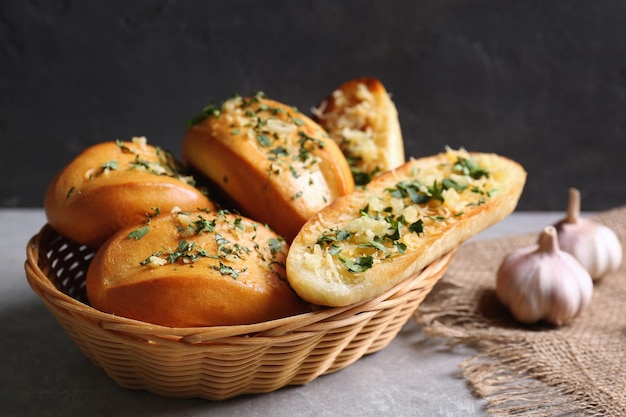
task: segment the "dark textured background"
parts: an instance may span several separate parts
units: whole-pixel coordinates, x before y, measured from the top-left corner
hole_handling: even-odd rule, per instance
[[[399,111],[408,156],[417,156],[439,152],[447,145],[481,151],[494,151],[522,162],[530,176],[518,208],[563,210],[569,186],[579,187],[583,195],[583,209],[596,210],[626,204],[626,23],[626,1],[504,1],[500,0],[296,1],[116,1],[0,0],[0,207],[40,207],[48,180],[88,144],[140,135],[177,154],[187,120],[207,103],[221,101],[234,93],[249,94],[261,89],[273,98],[307,111],[341,82],[363,75],[379,77],[391,92]]]

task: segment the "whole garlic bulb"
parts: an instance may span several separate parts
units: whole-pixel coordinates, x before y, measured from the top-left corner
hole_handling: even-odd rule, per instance
[[[610,228],[588,219],[580,218],[580,192],[573,187],[569,191],[569,200],[567,214],[565,218],[554,225],[557,231],[560,248],[574,256],[589,273],[594,281],[598,281],[609,273],[614,271],[620,266],[623,256],[622,247],[615,233]]]
[[[538,244],[515,250],[504,259],[497,272],[496,287],[497,297],[511,312],[516,319],[524,323],[534,323],[542,319],[556,325],[563,325],[582,312],[590,302],[593,291],[593,283],[589,274],[573,256],[559,249],[556,230],[553,226],[547,226],[541,235]]]

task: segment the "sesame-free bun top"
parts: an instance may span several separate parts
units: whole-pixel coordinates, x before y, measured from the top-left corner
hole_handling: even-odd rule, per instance
[[[142,222],[149,215],[159,212],[168,212],[177,207],[187,211],[202,208],[215,209],[215,204],[193,185],[193,178],[183,174],[182,167],[168,152],[148,144],[143,137],[128,141],[105,142],[88,147],[61,170],[48,186],[44,202],[44,207],[48,222],[58,233],[74,241],[96,248],[107,238],[122,227]]]
[[[137,320],[172,327],[188,327],[251,324],[309,311],[309,306],[299,299],[286,281],[285,266],[288,244],[265,226],[237,214],[225,211],[211,212],[183,212],[155,216],[143,224],[123,229],[110,238],[97,252],[89,267],[86,279],[88,300],[93,307],[102,311]]]
[[[182,157],[193,168],[206,176],[233,201],[234,208],[251,218],[269,225],[278,233],[290,241],[308,218],[331,203],[338,197],[354,191],[354,183],[348,163],[338,146],[319,125],[292,107],[266,98],[262,93],[251,97],[233,97],[218,107],[209,107],[193,121],[183,140]]]

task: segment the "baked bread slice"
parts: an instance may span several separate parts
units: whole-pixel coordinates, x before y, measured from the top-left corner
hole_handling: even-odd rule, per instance
[[[309,306],[298,298],[286,281],[284,265],[288,247],[285,241],[265,226],[236,214],[224,211],[212,212],[195,211],[161,214],[140,225],[123,229],[110,238],[97,252],[88,269],[86,280],[88,300],[93,307],[105,312],[150,323],[172,327],[188,327],[250,324],[309,311]]]
[[[198,117],[192,121],[182,143],[182,157],[193,169],[206,176],[234,202],[234,208],[246,216],[267,224],[289,241],[294,237],[307,219],[340,196],[350,193],[355,187],[347,161],[338,147],[319,125],[292,107],[269,99],[260,93],[250,97],[237,96],[225,101],[220,107],[209,107]]]
[[[44,201],[44,207],[48,222],[57,232],[74,241],[93,247],[98,247],[117,230],[126,226],[143,222],[147,216],[159,211],[168,212],[177,207],[186,210],[195,210],[199,208],[215,209],[216,205],[196,187],[193,177],[184,172],[183,166],[175,160],[170,153],[148,144],[145,137],[137,137],[130,141],[105,142],[88,147],[63,168],[48,186]]]
[[[341,85],[312,110],[315,119],[339,145],[349,161],[357,185],[365,185],[375,175],[397,167],[405,162],[405,154],[402,134],[396,107],[382,83],[376,78],[367,77],[350,80]]]
[[[287,260],[287,276],[291,285],[302,298],[312,303],[328,306],[343,306],[365,300],[380,294],[413,275],[443,255],[455,249],[463,242],[505,217],[513,211],[522,192],[526,177],[524,169],[517,163],[499,155],[448,149],[445,153],[423,158],[411,160],[398,168],[378,176],[365,188],[338,199],[334,203],[311,218],[303,227],[292,243]]]

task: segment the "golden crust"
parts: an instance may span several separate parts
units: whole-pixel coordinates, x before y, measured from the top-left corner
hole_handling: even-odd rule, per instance
[[[347,161],[337,146],[320,126],[291,107],[258,95],[249,98],[236,97],[224,102],[221,108],[189,128],[183,140],[182,149],[183,159],[193,168],[206,176],[234,201],[239,211],[254,219],[267,224],[289,241],[294,237],[307,219],[339,197],[353,191],[354,183]]]
[[[250,324],[309,311],[309,306],[301,301],[286,282],[284,266],[288,245],[274,233],[262,225],[235,214],[224,212],[194,212],[162,215],[155,217],[142,229],[138,226],[123,229],[110,238],[97,252],[87,272],[87,294],[91,305],[102,311],[138,320],[171,327],[187,327]]]
[[[377,78],[365,77],[351,80],[342,84],[331,93],[314,109],[314,119],[328,132],[330,137],[338,144],[351,165],[357,184],[365,185],[373,176],[397,167],[405,162],[404,144],[396,107],[383,84]]]
[[[312,303],[329,306],[343,306],[365,300],[380,294],[416,273],[441,256],[455,249],[463,242],[505,217],[513,211],[522,192],[526,177],[524,169],[515,162],[498,155],[449,150],[445,153],[410,161],[398,168],[376,177],[365,189],[338,199],[330,206],[308,220],[292,243],[287,261],[287,274],[290,284],[302,298]],[[473,171],[464,175],[462,170]],[[481,169],[489,173],[486,177]]]
[[[143,222],[148,214],[152,214],[157,210],[168,212],[177,207],[186,210],[195,210],[199,208],[216,209],[215,205],[195,187],[187,183],[188,178],[180,176],[179,167],[169,154],[145,143],[145,139],[133,142],[107,142],[94,145],[86,149],[73,160],[52,180],[47,189],[44,201],[45,212],[49,224],[61,234],[77,242],[93,247],[97,247],[116,231],[125,226]]]

